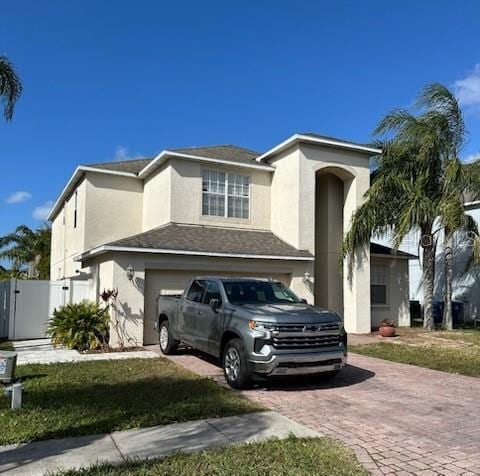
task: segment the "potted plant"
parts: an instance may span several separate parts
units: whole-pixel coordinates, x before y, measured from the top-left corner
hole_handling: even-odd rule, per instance
[[[379,332],[382,337],[391,337],[395,336],[395,325],[393,320],[387,319],[385,319],[380,322]]]

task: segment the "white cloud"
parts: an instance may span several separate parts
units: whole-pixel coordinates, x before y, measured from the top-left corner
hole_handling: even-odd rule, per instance
[[[480,64],[476,64],[472,72],[468,74],[465,78],[454,81],[454,87],[455,93],[461,105],[470,108],[480,108]]]
[[[9,204],[15,204],[19,203],[24,202],[32,198],[32,196],[29,192],[23,191],[19,191],[15,192],[5,199],[5,202]]]
[[[46,220],[49,213],[54,203],[53,201],[48,201],[43,204],[39,206],[35,207],[32,213],[33,218],[34,218],[38,220]]]
[[[130,158],[128,154],[128,150],[126,147],[122,146],[117,146],[114,158],[115,161],[120,161],[129,160]]]
[[[135,160],[136,159],[141,158],[141,155],[137,153],[138,154],[130,154],[128,148],[124,146],[117,146],[115,153],[114,160],[117,161]]]

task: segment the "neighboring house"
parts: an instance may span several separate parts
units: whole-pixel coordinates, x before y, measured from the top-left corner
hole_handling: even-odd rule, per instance
[[[472,238],[462,233],[458,233],[454,236],[453,245],[454,269],[453,290],[453,300],[462,304],[460,319],[467,322],[480,317],[480,267],[467,267],[472,251]],[[445,269],[443,250],[443,234],[440,229],[438,235],[436,265],[436,274],[434,290],[434,300],[441,303],[444,299],[445,279],[444,267]],[[410,299],[423,302],[421,263],[418,259],[410,260]],[[409,234],[402,244],[401,249],[418,255],[419,232]],[[468,214],[472,216],[480,228],[480,201],[467,201],[464,206]]]
[[[367,333],[384,318],[391,318],[401,325],[409,325],[408,276],[408,260],[413,256],[378,245],[357,253],[358,258],[352,265],[345,263],[342,270],[339,264],[339,249],[344,232],[370,183],[369,158],[381,151],[371,147],[313,134],[297,134],[262,154],[232,145],[166,150],[152,159],[104,163],[78,167],[55,203],[49,217],[52,222],[51,279],[75,277],[89,281],[93,300],[104,289],[119,288],[115,315],[123,339],[132,344],[153,343],[159,340],[152,327],[156,316],[156,299],[159,293],[181,292],[189,278],[195,275],[258,276],[281,280],[309,302],[333,309],[343,316],[347,331],[355,333]]]

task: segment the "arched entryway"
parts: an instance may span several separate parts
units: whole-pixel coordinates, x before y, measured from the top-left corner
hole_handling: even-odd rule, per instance
[[[315,184],[315,284],[314,294],[316,305],[334,310],[344,317],[344,280],[341,261],[341,245],[346,224],[345,219],[351,217],[349,201],[353,200],[350,196],[351,188],[355,178],[354,174],[346,168],[334,166],[326,166],[316,171]]]

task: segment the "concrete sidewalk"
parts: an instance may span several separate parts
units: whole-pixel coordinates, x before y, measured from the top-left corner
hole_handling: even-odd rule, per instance
[[[42,475],[46,472],[87,467],[99,462],[118,463],[137,458],[143,459],[160,457],[175,452],[193,452],[211,448],[252,441],[259,441],[274,437],[284,438],[291,434],[301,437],[322,436],[314,431],[290,420],[276,412],[260,412],[241,416],[202,420],[148,428],[114,432],[109,434],[43,441],[20,445],[12,445],[0,447],[0,475],[18,476],[23,475]]]
[[[103,360],[119,360],[133,358],[158,358],[158,354],[147,350],[132,351],[83,354],[77,351],[61,347],[54,348],[49,339],[36,339],[34,340],[13,341],[13,346],[18,355],[17,360],[17,365],[30,364],[44,364],[68,362],[94,361]]]

